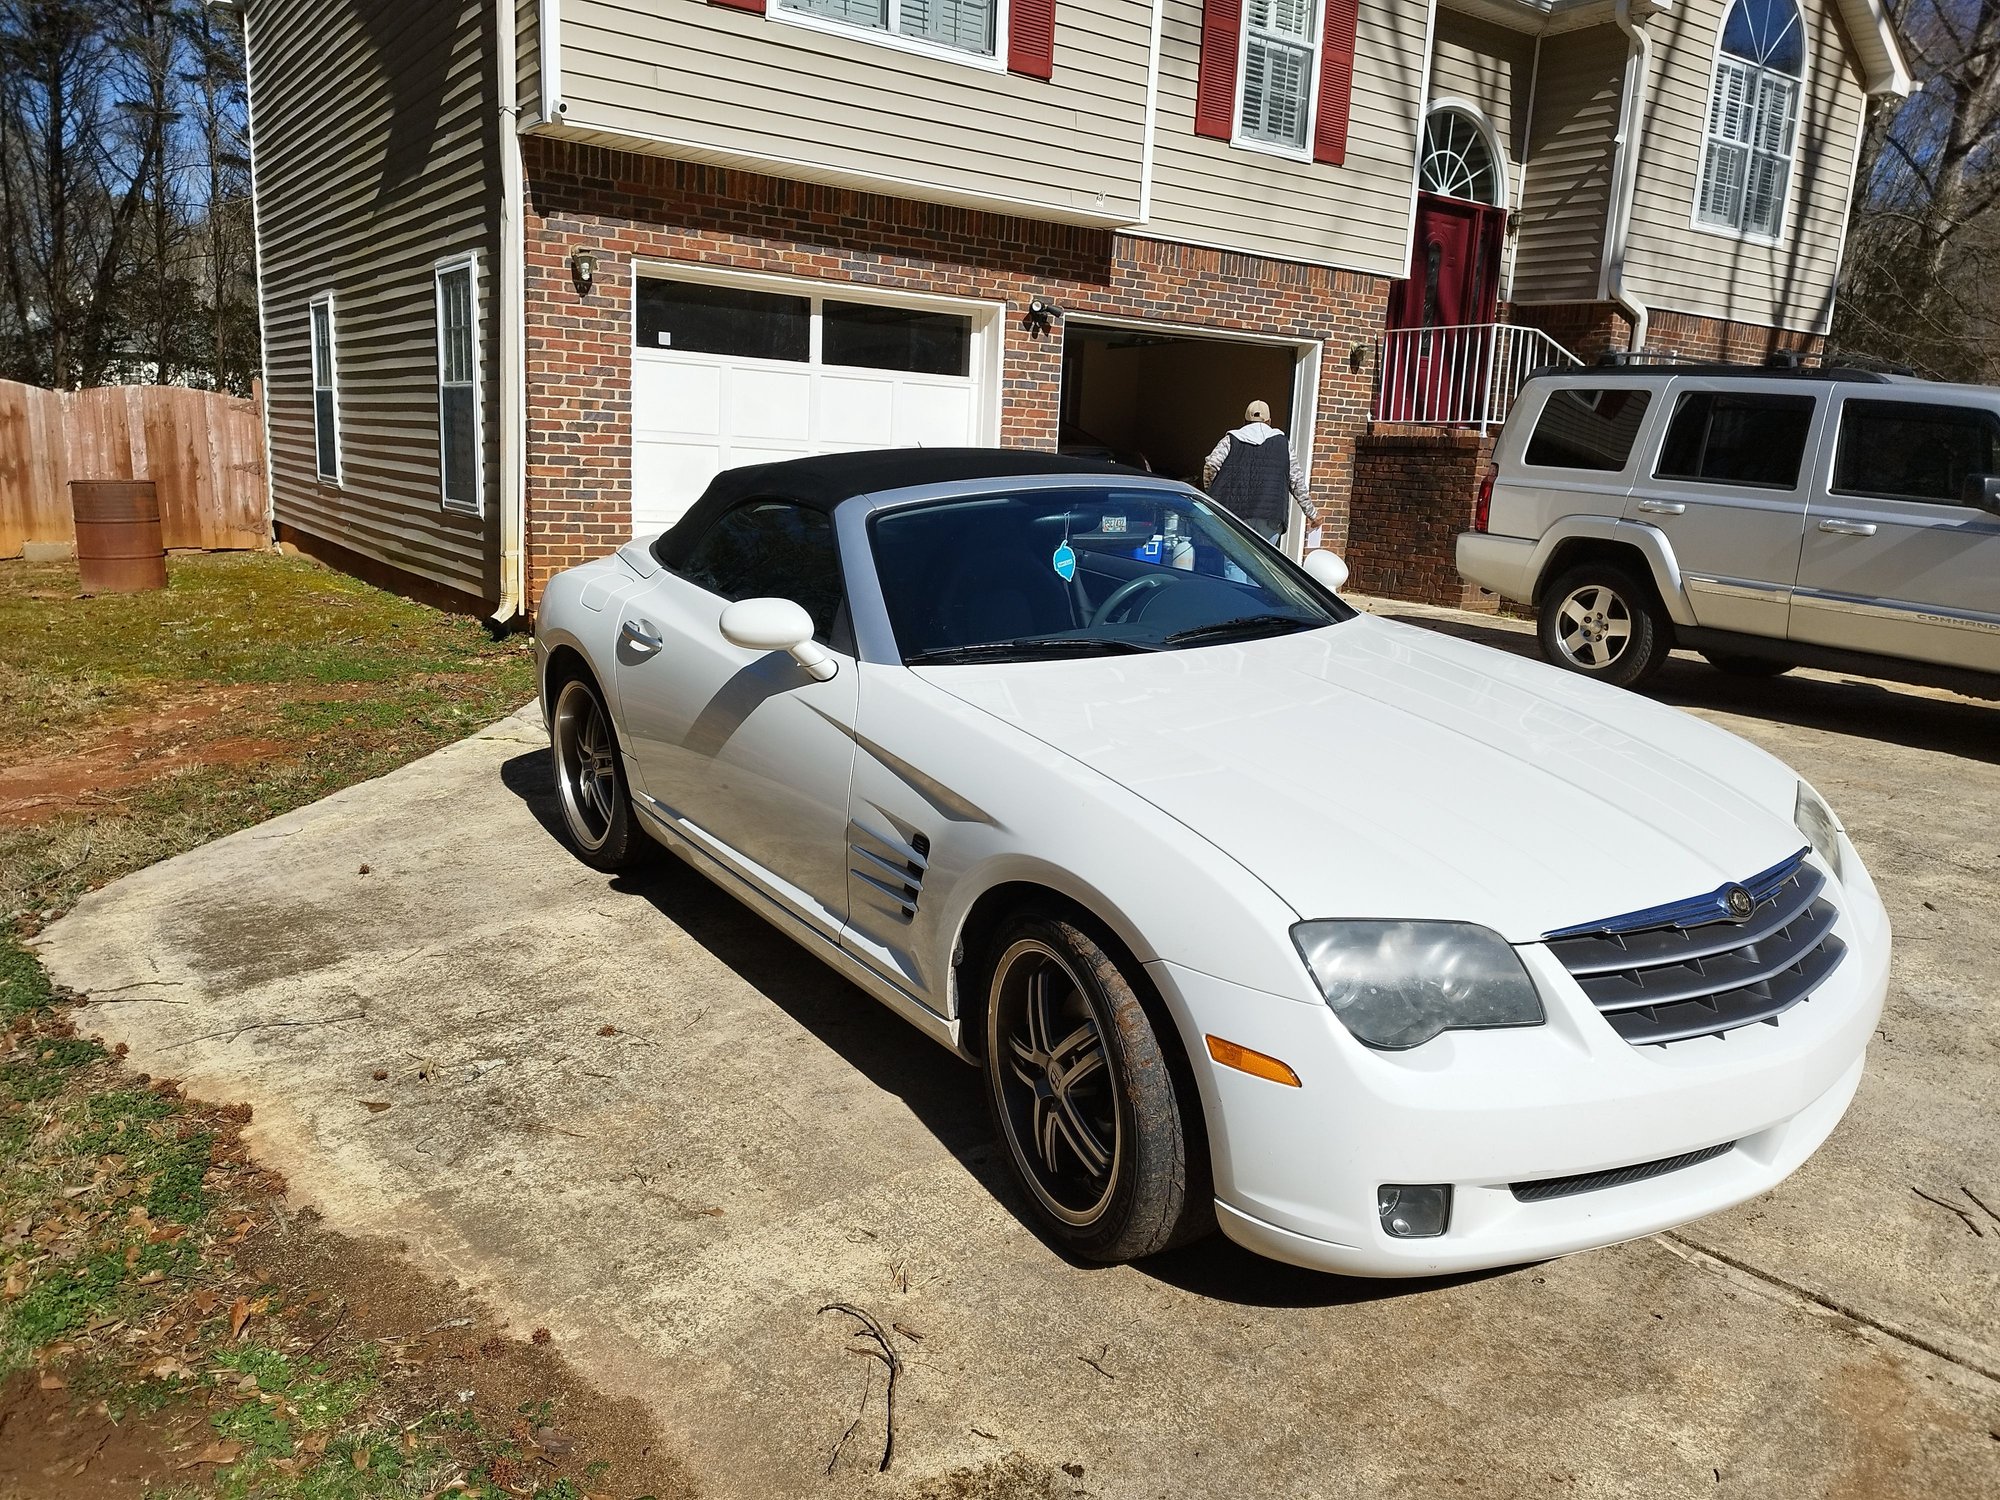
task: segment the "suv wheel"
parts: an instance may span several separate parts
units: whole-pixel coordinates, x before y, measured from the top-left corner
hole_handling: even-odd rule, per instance
[[[1573,568],[1557,579],[1545,595],[1539,612],[1538,638],[1545,657],[1560,667],[1622,687],[1633,687],[1658,669],[1672,648],[1671,624],[1657,603],[1651,589],[1636,576],[1612,563],[1592,562]]]

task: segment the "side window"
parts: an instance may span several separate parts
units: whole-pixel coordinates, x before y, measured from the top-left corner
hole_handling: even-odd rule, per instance
[[[1962,488],[1967,475],[2000,472],[1995,452],[2000,419],[1983,409],[1920,403],[1850,399],[1843,407],[1832,489],[1837,493],[1955,505],[1962,504]]]
[[[1655,478],[1705,481],[1725,485],[1786,489],[1795,487],[1812,423],[1815,397],[1760,393],[1694,392],[1683,395],[1668,429],[1655,472]]]
[[[690,582],[731,601],[757,597],[783,597],[801,604],[813,618],[817,637],[829,639],[844,596],[832,520],[823,512],[779,501],[749,501],[723,514],[695,544],[681,572]]]
[[[320,479],[339,484],[341,475],[337,383],[334,340],[334,312],[332,295],[328,293],[314,298],[309,305],[309,336],[315,436],[316,472]]]
[[[1539,416],[1523,459],[1528,466],[1616,472],[1624,468],[1650,403],[1649,391],[1619,388],[1562,388],[1551,393]]]

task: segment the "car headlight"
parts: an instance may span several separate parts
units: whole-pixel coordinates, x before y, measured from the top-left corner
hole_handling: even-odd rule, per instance
[[[1343,921],[1309,921],[1292,927],[1293,939],[1330,1007],[1357,1039],[1370,1046],[1397,1051],[1418,1046],[1445,1031],[1541,1025],[1546,1020],[1540,997],[1514,949],[1497,932],[1472,924],[1432,921]]]
[[[1795,825],[1836,880],[1841,879],[1840,824],[1828,805],[1813,788],[1801,780],[1798,787],[1794,812]]]

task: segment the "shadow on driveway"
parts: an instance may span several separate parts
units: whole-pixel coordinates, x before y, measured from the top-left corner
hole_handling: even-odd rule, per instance
[[[682,861],[663,851],[650,867],[610,879],[610,892],[642,899],[880,1089],[899,1100],[994,1198],[1041,1238],[1041,1233],[1013,1186],[989,1123],[979,1075],[833,971]],[[1503,1273],[1392,1281],[1342,1277],[1272,1262],[1248,1252],[1218,1233],[1201,1242],[1140,1263],[1135,1269],[1194,1296],[1245,1306],[1283,1308],[1329,1307],[1383,1301]],[[539,750],[512,757],[501,766],[502,783],[523,801],[551,840],[566,844],[549,751]],[[1043,1238],[1050,1251],[1081,1271],[1106,1269],[1069,1255]]]
[[[1645,694],[1676,706],[1732,713],[1805,728],[1864,737],[1919,750],[1948,754],[1989,763],[2000,763],[2000,705],[1931,696],[1925,689],[1867,677],[1841,675],[1838,680],[1797,673],[1762,678],[1730,675],[1686,655],[1676,654],[1644,688]],[[1534,633],[1458,618],[1383,609],[1380,616],[1541,661]]]

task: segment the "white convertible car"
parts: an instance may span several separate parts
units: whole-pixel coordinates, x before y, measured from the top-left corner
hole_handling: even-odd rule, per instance
[[[1084,1258],[1140,1258],[1219,1227],[1237,1242],[1282,1261],[1360,1275],[1409,1275],[1498,1266],[1607,1244],[1690,1220],[1770,1189],[1826,1139],[1854,1095],[1886,989],[1890,925],[1868,874],[1822,798],[1777,759],[1693,717],[1538,663],[1357,613],[1335,595],[1346,570],[1329,552],[1294,566],[1192,488],[1110,465],[998,449],[839,454],[724,472],[673,530],[557,576],[542,601],[537,646],[563,815],[578,853],[608,871],[663,843],[860,987],[982,1071],[992,1117],[1025,1201],[1053,1241]]]

